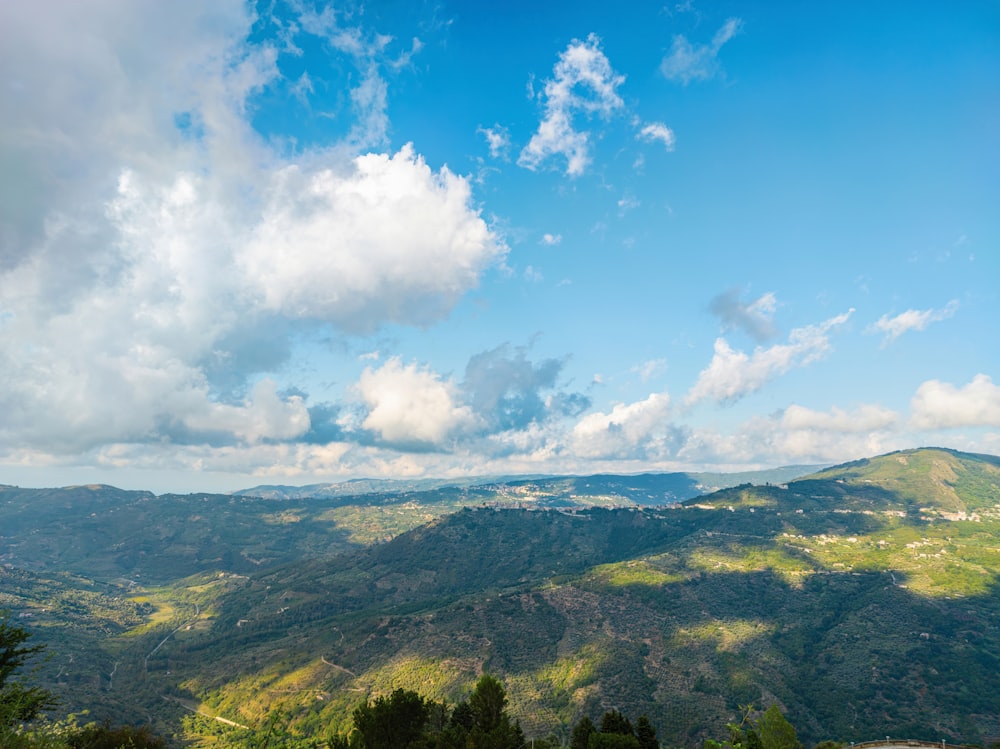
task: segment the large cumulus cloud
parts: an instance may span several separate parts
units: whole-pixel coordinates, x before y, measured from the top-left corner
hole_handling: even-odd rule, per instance
[[[248,42],[256,17],[244,1],[55,3],[46,8],[7,2],[0,9],[0,159],[4,165],[0,186],[0,338],[0,450],[63,453],[104,450],[115,444],[194,443],[253,446],[317,436],[303,396],[280,390],[272,378],[288,360],[295,342],[312,331],[369,332],[388,322],[425,325],[441,318],[505,251],[503,243],[481,217],[465,177],[428,165],[410,145],[395,152],[363,152],[356,147],[383,139],[384,96],[365,99],[365,90],[384,90],[378,59],[389,42],[312,20],[316,34],[346,34],[355,41],[346,55],[363,69],[362,81],[351,96],[360,123],[343,142],[292,153],[253,128],[253,100],[258,92],[283,85],[275,46]]]

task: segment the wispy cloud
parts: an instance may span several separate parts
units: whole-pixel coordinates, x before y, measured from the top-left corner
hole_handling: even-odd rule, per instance
[[[674,36],[670,54],[663,59],[660,68],[662,74],[670,80],[686,85],[694,80],[708,80],[714,77],[720,72],[721,68],[717,58],[722,47],[742,30],[742,20],[730,17],[716,33],[709,44],[694,45],[683,35]]]
[[[510,138],[508,129],[498,124],[491,127],[481,127],[476,131],[485,138],[492,158],[507,160],[510,143]]]
[[[630,371],[639,375],[642,382],[645,382],[663,372],[667,368],[667,363],[666,359],[660,358],[646,361],[639,365],[632,367]]]
[[[733,349],[724,338],[716,339],[712,361],[700,374],[696,382],[687,395],[686,403],[690,405],[705,400],[713,400],[719,403],[734,402],[760,389],[774,378],[796,367],[805,366],[821,358],[830,350],[829,331],[847,321],[852,313],[853,309],[818,324],[794,329],[790,333],[788,343],[775,345],[767,348],[758,347],[750,354]]]
[[[773,292],[766,293],[749,303],[742,301],[739,289],[731,289],[713,298],[708,309],[719,318],[725,330],[739,330],[747,334],[757,341],[761,342],[774,338],[777,334],[777,329],[773,321],[773,317],[777,304],[777,300]]]
[[[637,138],[640,140],[648,142],[658,142],[662,143],[667,151],[673,151],[675,144],[675,134],[673,130],[663,123],[658,122],[654,122],[645,125],[640,129]]]
[[[637,208],[641,205],[640,201],[632,194],[625,194],[617,201],[618,213],[619,217],[623,217],[628,212]]]
[[[896,412],[875,404],[867,404],[850,411],[835,407],[826,412],[814,410],[794,404],[785,409],[781,419],[781,426],[788,430],[811,430],[852,434],[888,429],[898,422],[899,416]]]
[[[793,404],[781,411],[767,416],[755,416],[728,434],[704,427],[692,430],[678,457],[687,461],[735,465],[816,462],[837,462],[875,454],[900,447],[899,414],[878,404],[863,404],[850,410],[833,407],[828,411],[820,411]]]
[[[911,331],[924,331],[930,324],[952,317],[959,308],[959,301],[951,300],[944,308],[938,309],[917,310],[911,309],[894,316],[884,315],[877,321],[866,328],[865,332],[872,334],[883,333],[885,336],[882,343],[883,348],[889,345],[905,333]]]
[[[554,246],[560,244],[562,241],[562,235],[560,234],[545,233],[542,238],[542,243],[548,246]]]
[[[566,174],[574,177],[583,174],[591,160],[589,149],[589,133],[576,128],[575,117],[579,114],[609,116],[625,105],[617,90],[626,79],[614,71],[608,59],[601,50],[599,38],[591,33],[584,41],[574,40],[560,56],[554,68],[552,79],[546,81],[540,98],[544,103],[544,115],[536,132],[522,151],[517,162],[520,166],[534,170],[552,156],[563,156],[566,160]]]
[[[394,37],[357,26],[343,24],[343,14],[330,6],[323,7],[322,12],[304,5],[299,7],[297,26],[303,32],[323,39],[335,50],[352,58],[359,74],[357,85],[348,92],[356,118],[347,141],[353,149],[362,149],[386,145],[389,128],[388,105],[388,85],[382,70],[397,71],[410,65],[412,59],[424,46],[416,36],[412,39],[410,48],[394,57],[390,53]]]

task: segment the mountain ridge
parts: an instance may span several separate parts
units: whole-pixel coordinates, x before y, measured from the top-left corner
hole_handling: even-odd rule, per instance
[[[569,481],[579,483],[612,479],[627,482],[648,477],[678,481],[691,480],[691,486],[713,491],[723,486],[744,483],[764,483],[778,477],[802,476],[820,469],[822,465],[803,464],[748,471],[722,472],[655,472],[579,474],[525,474],[502,476],[476,476],[460,478],[392,479],[355,478],[341,482],[308,484],[303,486],[287,485],[261,485],[229,492],[234,495],[278,499],[363,495],[373,493],[406,493],[447,488],[479,488],[493,486],[523,486],[533,484],[544,485],[552,482]]]

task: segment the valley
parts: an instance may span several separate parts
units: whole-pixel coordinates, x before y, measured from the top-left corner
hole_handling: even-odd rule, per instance
[[[529,737],[564,740],[575,720],[614,709],[651,718],[664,746],[700,746],[703,739],[722,735],[743,704],[779,704],[808,746],[825,739],[859,742],[888,735],[948,743],[989,743],[1000,735],[1000,458],[924,448],[794,475],[743,477],[734,485],[678,498],[678,476],[554,478],[352,495],[259,498],[219,495],[161,496],[91,486],[62,490],[0,489],[0,603],[49,648],[37,678],[63,700],[60,710],[118,722],[145,722],[185,746],[220,746],[279,717],[289,735],[323,737],[347,730],[355,706],[400,687],[455,704],[483,672],[506,683],[511,711]]]

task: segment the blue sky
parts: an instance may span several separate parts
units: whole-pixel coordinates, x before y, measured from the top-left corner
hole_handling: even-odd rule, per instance
[[[3,3],[0,19],[0,484],[47,485],[100,482],[158,491],[228,490],[261,483],[301,484],[347,478],[733,469],[841,461],[926,444],[1000,454],[1000,7],[996,3],[518,2],[102,2]]]

